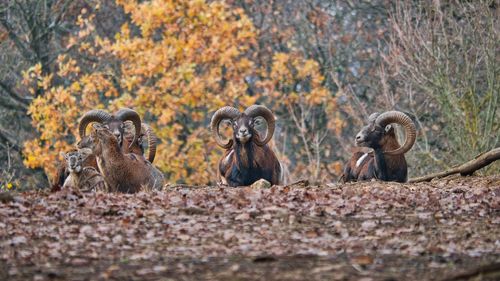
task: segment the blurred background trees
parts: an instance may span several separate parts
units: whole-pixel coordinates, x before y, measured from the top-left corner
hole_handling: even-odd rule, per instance
[[[75,143],[77,120],[87,109],[98,108],[113,110],[122,106],[134,107],[151,124],[162,139],[156,164],[164,171],[169,181],[204,184],[215,182],[215,164],[221,152],[214,144],[207,129],[211,114],[219,107],[226,104],[245,107],[256,102],[266,104],[274,110],[278,118],[274,146],[284,163],[287,180],[335,181],[340,174],[342,165],[353,149],[353,136],[371,112],[394,109],[406,112],[416,121],[419,132],[417,143],[410,153],[410,176],[420,175],[459,163],[479,153],[500,145],[499,96],[499,46],[498,1],[369,1],[281,0],[171,1],[167,0],[125,1],[12,0],[0,2],[0,158],[3,163],[0,185],[46,186],[54,170],[59,150],[67,149]]]
[[[415,163],[416,173],[422,174],[428,171],[428,167],[436,167],[435,170],[448,168],[451,164],[463,163],[479,153],[500,146],[500,33],[498,1],[433,1],[432,3],[420,4],[402,2],[397,4],[390,14],[391,26],[386,52],[382,54],[384,62],[384,84],[399,84],[390,95],[393,100],[407,109],[421,125],[421,135],[413,154]],[[500,167],[498,163],[486,169],[498,172]]]

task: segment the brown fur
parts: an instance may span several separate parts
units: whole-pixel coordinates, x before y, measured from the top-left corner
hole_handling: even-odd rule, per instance
[[[219,162],[219,177],[223,183],[232,186],[239,186],[250,185],[254,182],[262,178],[274,185],[280,184],[281,180],[281,166],[275,154],[268,145],[259,146],[254,142],[259,139],[259,134],[254,128],[250,118],[243,114],[237,120],[233,120],[234,128],[233,138],[232,140],[233,144],[231,148],[227,150],[222,158]],[[236,136],[236,133],[242,125],[247,127],[251,135],[250,139],[245,143],[241,143]]]
[[[105,180],[109,187],[110,191],[116,191],[128,193],[134,193],[140,191],[143,186],[158,189],[162,187],[163,183],[163,175],[154,167],[143,156],[132,153],[125,154],[120,147],[118,141],[109,130],[98,124],[94,124],[94,130],[91,135],[94,140],[94,154],[96,155],[99,168],[103,175]]]
[[[383,134],[379,142],[375,142],[379,145],[371,145],[374,149],[374,151],[369,153],[358,167],[356,162],[366,153],[358,152],[354,153],[350,160],[346,163],[343,174],[341,177],[341,181],[345,182],[354,181],[363,181],[373,179],[378,179],[388,181],[407,182],[407,163],[404,154],[398,155],[389,155],[383,154],[383,151],[389,151],[394,150],[400,147],[393,127],[391,127],[389,131]],[[386,178],[382,178],[382,167],[379,167],[379,162],[386,166],[384,170]],[[377,162],[377,157],[381,157],[380,161]]]
[[[51,192],[55,192],[60,191],[63,186],[66,179],[69,175],[69,173],[66,167],[66,163],[63,161],[61,161],[57,163],[58,167],[55,176],[52,181]]]
[[[72,151],[65,154],[66,163],[66,167],[69,172],[69,174],[64,183],[62,188],[74,188],[78,189],[83,192],[98,191],[105,191],[107,190],[104,179],[100,173],[93,167],[85,166],[85,163],[89,156],[94,155],[83,149],[76,151]],[[79,171],[75,170],[75,166],[80,169]]]
[[[262,147],[255,145],[255,143],[250,143],[253,147],[253,154],[252,167],[258,167],[265,171],[270,171],[271,177],[266,179],[273,185],[277,185],[281,183],[281,167],[279,162],[273,151],[266,145]],[[219,163],[219,176],[223,183],[230,185],[232,184],[225,179],[230,178],[234,168],[239,169],[249,169],[249,164],[248,153],[247,149],[240,149],[241,165],[238,163],[238,159],[234,153],[234,149],[230,149],[225,152],[223,157]]]
[[[85,154],[85,158],[82,164],[82,167],[89,167],[93,168],[98,172],[98,168],[96,159],[92,152],[90,142],[90,137],[87,136],[81,141],[77,144],[78,149],[71,150],[66,153],[77,151],[81,151]],[[70,174],[69,170],[68,170],[66,161],[59,162],[57,171],[50,191],[54,192],[59,191],[63,187],[66,180]]]

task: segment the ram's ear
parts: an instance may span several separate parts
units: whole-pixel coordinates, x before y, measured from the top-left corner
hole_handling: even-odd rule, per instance
[[[385,128],[385,133],[387,134],[393,131],[394,129],[394,127],[393,126],[389,124],[389,126],[388,124]]]
[[[253,119],[254,126],[263,126],[266,122],[266,121],[263,117],[259,116],[258,116],[254,118]]]
[[[219,124],[219,129],[227,128],[228,127],[232,127],[235,121],[236,120],[230,119],[222,119],[220,123]]]

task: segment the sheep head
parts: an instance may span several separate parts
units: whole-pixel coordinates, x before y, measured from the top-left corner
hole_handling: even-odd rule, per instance
[[[102,155],[104,149],[108,147],[116,147],[117,150],[119,150],[119,142],[118,140],[108,127],[99,123],[92,124],[93,130],[90,136],[93,143],[92,148],[94,155]]]
[[[117,111],[113,116],[105,111],[101,110],[91,110],[84,114],[82,118],[79,123],[79,134],[82,141],[86,135],[85,133],[88,125],[93,122],[97,122],[105,125],[113,134],[117,139],[121,147],[123,142],[124,128],[125,127],[124,122],[128,120],[134,124],[135,130],[134,140],[130,144],[130,146],[135,142],[137,137],[140,136],[141,130],[141,120],[137,112],[128,108],[124,108]]]
[[[231,148],[234,142],[238,142],[244,144],[250,141],[254,141],[257,145],[262,146],[268,143],[271,139],[273,135],[275,127],[275,118],[272,112],[267,107],[260,105],[252,105],[246,109],[243,113],[239,112],[236,108],[228,106],[221,108],[215,112],[211,120],[211,127],[212,133],[218,145],[226,149]],[[232,126],[233,132],[233,138],[226,142],[222,141],[219,131],[219,126],[222,120],[229,120]],[[264,118],[268,124],[268,131],[264,140],[260,140],[259,134],[255,128],[256,124],[259,122],[258,118]]]
[[[83,163],[86,157],[80,153],[76,150],[72,151],[70,151],[66,153],[62,152],[59,154],[65,159],[67,168],[69,172],[73,172],[80,173],[83,167],[82,163]]]
[[[394,123],[404,126],[406,137],[405,143],[400,148],[390,151],[384,151],[385,154],[390,155],[398,155],[403,154],[410,150],[416,139],[416,129],[412,120],[404,113],[397,111],[389,111],[381,114],[377,113],[373,113],[368,119],[368,125],[364,126],[356,136],[355,143],[358,146],[368,147],[376,149],[383,148],[385,143],[391,138],[396,138],[394,127],[389,124]]]

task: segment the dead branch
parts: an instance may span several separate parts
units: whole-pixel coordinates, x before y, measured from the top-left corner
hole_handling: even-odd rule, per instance
[[[495,161],[500,159],[500,147],[478,155],[472,160],[460,165],[451,168],[445,171],[432,174],[420,177],[410,179],[409,182],[412,183],[420,182],[429,181],[435,178],[441,178],[450,175],[459,173],[463,176],[472,175],[475,171],[480,169],[490,164]]]

